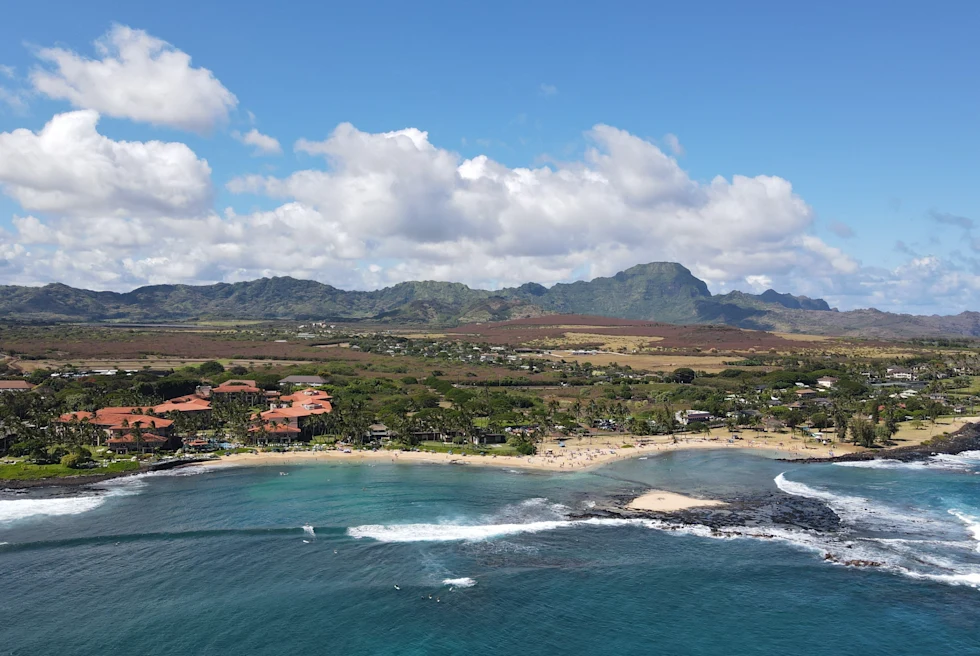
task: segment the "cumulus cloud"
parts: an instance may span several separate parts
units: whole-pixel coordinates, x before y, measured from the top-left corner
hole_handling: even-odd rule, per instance
[[[237,131],[232,132],[233,138],[246,145],[254,147],[253,155],[257,156],[262,155],[277,155],[282,153],[282,149],[278,140],[270,136],[261,133],[255,128],[244,134]]]
[[[671,260],[684,262],[710,282],[739,281],[754,275],[782,276],[809,263],[851,270],[852,262],[814,237],[800,241],[813,220],[811,210],[786,180],[771,176],[720,178],[702,184],[690,178],[674,159],[649,142],[607,125],[597,125],[586,134],[591,144],[579,161],[538,168],[510,168],[482,155],[469,159],[431,144],[425,132],[412,128],[386,133],[367,133],[343,123],[324,141],[299,140],[296,151],[325,157],[326,168],[299,171],[286,178],[246,176],[231,181],[231,191],[261,193],[303,204],[336,222],[349,242],[359,244],[366,258],[401,261],[401,269],[388,269],[394,278],[411,274],[495,286],[537,280],[546,283],[567,279],[584,270],[590,275],[607,275],[640,261]]]
[[[534,168],[512,168],[482,155],[468,159],[431,143],[427,133],[414,128],[371,134],[342,123],[325,140],[299,140],[293,148],[324,163],[285,177],[245,176],[230,181],[229,190],[264,194],[281,200],[276,209],[246,213],[212,211],[208,165],[181,144],[114,142],[97,133],[95,112],[75,112],[57,117],[38,134],[22,130],[0,136],[0,183],[27,211],[14,219],[12,231],[0,233],[0,276],[7,282],[63,281],[84,287],[126,289],[145,283],[234,281],[281,274],[316,279],[344,288],[374,288],[410,279],[450,280],[491,288],[536,281],[546,284],[611,274],[638,263],[661,260],[682,262],[717,291],[766,288],[823,297],[844,309],[872,305],[885,309],[959,310],[980,294],[980,277],[963,266],[922,254],[892,270],[869,268],[812,234],[814,214],[788,181],[775,176],[738,176],[697,182],[655,144],[610,126],[598,125],[585,134],[590,144],[577,159]]]
[[[213,204],[209,165],[183,143],[113,141],[97,132],[98,114],[90,109],[57,115],[38,132],[22,129],[0,134],[0,187],[26,210],[80,217],[103,216],[134,217],[199,215]]]
[[[77,108],[95,110],[105,115],[198,132],[207,132],[227,120],[229,112],[237,106],[237,98],[222,85],[209,69],[192,67],[190,56],[164,41],[139,30],[116,24],[94,44],[99,58],[92,59],[63,48],[43,48],[36,53],[44,64],[31,72],[31,81],[36,91],[49,97],[67,101]]]

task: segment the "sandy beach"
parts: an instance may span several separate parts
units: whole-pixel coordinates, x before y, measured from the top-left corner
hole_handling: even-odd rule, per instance
[[[693,449],[720,449],[759,450],[778,453],[782,457],[824,457],[855,450],[845,445],[838,447],[813,444],[804,445],[799,438],[790,439],[789,435],[759,439],[732,440],[715,437],[680,437],[676,443],[664,436],[634,441],[632,437],[606,435],[601,437],[566,440],[563,448],[556,439],[541,443],[537,456],[468,455],[415,451],[385,450],[353,450],[349,453],[339,450],[243,453],[230,455],[217,460],[206,462],[207,466],[248,466],[304,464],[316,462],[364,462],[421,463],[499,467],[553,471],[575,471],[597,466],[616,460],[646,456],[669,451]]]
[[[466,455],[417,451],[383,450],[353,450],[349,453],[339,450],[270,452],[235,454],[204,463],[210,466],[296,465],[317,462],[365,462],[420,463],[500,467],[552,471],[578,471],[620,459],[637,458],[670,451],[694,449],[721,449],[765,451],[783,458],[822,458],[865,450],[852,444],[824,444],[785,433],[757,433],[753,431],[739,431],[737,440],[725,429],[716,429],[707,435],[678,435],[676,443],[670,436],[635,436],[610,434],[560,439],[550,438],[539,444],[538,454],[533,456]],[[955,431],[965,423],[977,420],[977,416],[943,420],[919,431],[904,427],[896,437],[899,445],[917,444],[939,433]]]
[[[627,505],[627,509],[660,512],[674,512],[692,508],[721,506],[728,505],[721,501],[700,499],[662,490],[651,490],[638,497]]]

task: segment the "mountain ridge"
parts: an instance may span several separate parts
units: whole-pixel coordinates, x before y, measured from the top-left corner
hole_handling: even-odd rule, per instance
[[[156,322],[207,319],[374,321],[392,323],[456,324],[505,320],[555,314],[580,314],[685,324],[724,324],[742,328],[834,335],[885,338],[952,336],[980,337],[980,313],[968,312],[950,316],[893,314],[872,309],[839,312],[824,300],[767,290],[758,295],[737,291],[713,296],[705,283],[680,264],[663,261],[633,266],[615,275],[545,287],[535,282],[497,290],[473,289],[462,283],[435,281],[408,281],[374,291],[347,291],[322,282],[284,277],[263,278],[251,281],[205,285],[149,285],[126,292],[80,290],[61,283],[50,283],[40,287],[0,286],[0,315],[12,321],[93,322],[133,321]]]

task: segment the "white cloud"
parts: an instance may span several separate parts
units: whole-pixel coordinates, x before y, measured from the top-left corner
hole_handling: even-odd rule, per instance
[[[11,66],[7,65],[0,65],[0,76],[2,76],[11,79],[15,79],[15,68]]]
[[[663,141],[671,152],[676,156],[682,156],[685,154],[685,150],[676,135],[672,133],[667,133],[664,137]]]
[[[558,94],[558,87],[552,84],[542,83],[539,88],[540,94],[547,97],[549,96],[553,96]]]
[[[980,277],[963,266],[926,255],[893,270],[869,268],[811,234],[814,214],[786,180],[770,176],[737,176],[698,182],[653,144],[621,130],[599,124],[586,134],[591,146],[576,160],[535,168],[510,168],[483,155],[469,159],[431,144],[426,133],[414,128],[371,134],[342,123],[323,141],[299,140],[296,151],[324,158],[325,165],[283,177],[246,176],[231,181],[229,189],[267,194],[283,201],[277,209],[240,214],[228,208],[219,216],[211,207],[208,165],[181,144],[113,142],[96,133],[94,111],[58,116],[37,135],[25,130],[0,135],[0,178],[6,191],[26,208],[9,233],[0,233],[0,278],[9,283],[59,280],[86,287],[126,289],[146,283],[234,281],[280,274],[317,279],[345,288],[373,288],[411,279],[451,280],[490,288],[536,281],[544,284],[611,274],[638,263],[661,260],[682,262],[716,291],[773,289],[826,298],[843,309],[872,305],[885,309],[912,307],[922,311],[952,311],[974,306],[980,295]],[[24,162],[40,163],[22,172]]]
[[[182,143],[113,141],[97,132],[98,114],[90,109],[57,115],[37,133],[24,129],[0,134],[0,189],[20,203],[24,210],[73,216],[117,216],[128,217],[197,215],[209,208],[212,202],[212,190],[209,165]]]
[[[253,155],[257,156],[262,155],[277,155],[282,153],[282,149],[278,140],[270,136],[262,134],[258,130],[254,128],[248,132],[243,134],[237,131],[232,132],[232,137],[246,145],[254,146]]]
[[[511,169],[482,155],[468,160],[431,144],[426,133],[413,128],[371,135],[344,123],[325,141],[300,140],[297,151],[326,157],[328,169],[300,171],[284,179],[249,176],[231,181],[230,190],[258,192],[299,202],[334,220],[350,242],[360,244],[365,257],[402,263],[390,271],[393,280],[410,272],[428,278],[454,279],[491,286],[535,280],[546,283],[567,279],[584,269],[594,275],[610,274],[635,263],[661,259],[685,262],[710,281],[743,280],[749,275],[781,275],[807,265],[826,262],[827,251],[804,247],[798,238],[812,224],[812,213],[786,180],[768,176],[717,178],[706,185],[693,181],[672,159],[650,143],[610,126],[598,125],[587,134],[592,144],[580,161],[550,167]]]
[[[21,113],[25,111],[28,105],[26,94],[21,90],[13,90],[0,85],[0,102],[16,112]]]
[[[220,83],[209,69],[192,67],[190,56],[167,43],[142,31],[117,24],[94,44],[100,59],[90,59],[71,51],[60,48],[39,49],[37,55],[47,66],[32,70],[31,81],[36,91],[52,98],[66,100],[78,108],[96,110],[105,115],[198,132],[206,132],[227,120],[229,111],[237,106],[237,98]]]

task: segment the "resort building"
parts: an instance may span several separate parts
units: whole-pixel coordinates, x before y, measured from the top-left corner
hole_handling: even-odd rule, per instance
[[[307,387],[319,387],[325,384],[326,382],[321,376],[291,375],[279,380],[279,385],[282,386],[293,385]]]
[[[229,380],[211,389],[211,396],[213,403],[218,404],[232,402],[238,402],[248,406],[252,406],[261,405],[265,398],[263,390],[258,387],[256,381],[252,380]]]
[[[151,453],[167,447],[169,440],[164,437],[150,433],[145,433],[138,436],[131,433],[127,433],[117,437],[113,437],[107,440],[106,444],[113,452],[118,454],[141,453]]]

